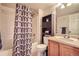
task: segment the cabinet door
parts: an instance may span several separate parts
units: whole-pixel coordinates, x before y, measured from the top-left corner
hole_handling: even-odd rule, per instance
[[[74,48],[70,46],[62,44],[60,44],[60,56],[74,56]]]
[[[74,56],[79,56],[79,48],[74,48]]]
[[[58,43],[50,40],[48,42],[48,55],[51,56],[58,56]]]

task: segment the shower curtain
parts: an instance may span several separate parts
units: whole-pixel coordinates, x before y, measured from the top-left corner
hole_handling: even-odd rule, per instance
[[[14,31],[14,35],[13,48],[13,54],[11,55],[16,56],[30,56],[31,54],[31,50],[32,42],[31,44],[32,32],[32,12],[30,8],[25,6],[25,5],[20,4],[16,4],[16,9],[15,22]]]

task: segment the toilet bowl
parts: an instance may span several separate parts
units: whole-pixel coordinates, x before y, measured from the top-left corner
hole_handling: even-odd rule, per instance
[[[37,55],[39,56],[43,56],[46,49],[47,45],[43,44],[38,44],[37,47]]]
[[[48,37],[44,37],[44,44],[38,44],[37,47],[37,55],[40,56],[44,56],[44,53],[48,45]]]

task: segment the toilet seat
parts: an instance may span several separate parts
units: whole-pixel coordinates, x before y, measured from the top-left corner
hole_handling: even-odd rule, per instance
[[[39,56],[43,56],[45,52],[46,55],[46,51],[48,44],[48,37],[44,37],[44,44],[38,44],[37,47],[37,55]]]
[[[37,51],[38,51],[37,55],[39,56],[43,56],[44,51],[45,52],[47,45],[45,44],[38,44],[37,47]]]
[[[38,43],[37,48],[42,49],[44,49],[48,46],[45,44],[39,44]]]

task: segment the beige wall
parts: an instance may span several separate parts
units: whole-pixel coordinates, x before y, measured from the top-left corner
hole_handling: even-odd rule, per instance
[[[34,15],[32,21],[32,43],[37,41],[37,19],[38,15]]]
[[[40,9],[39,8],[38,13],[37,26],[37,40],[39,44],[41,41],[41,29],[42,23],[43,11],[44,10]]]
[[[0,26],[1,24],[1,9],[0,11]],[[0,33],[1,31],[1,25],[0,27]]]
[[[1,12],[0,15],[1,17],[0,22],[1,26],[0,24],[1,31],[0,29],[1,34],[2,44],[3,48],[1,49],[7,49],[12,48],[13,39],[14,27],[15,13],[16,12],[12,9],[8,8],[2,6],[2,8],[0,5],[1,9],[0,8]]]
[[[47,7],[47,8],[43,10],[43,16],[45,16],[51,14],[52,14],[53,10],[53,7]]]

